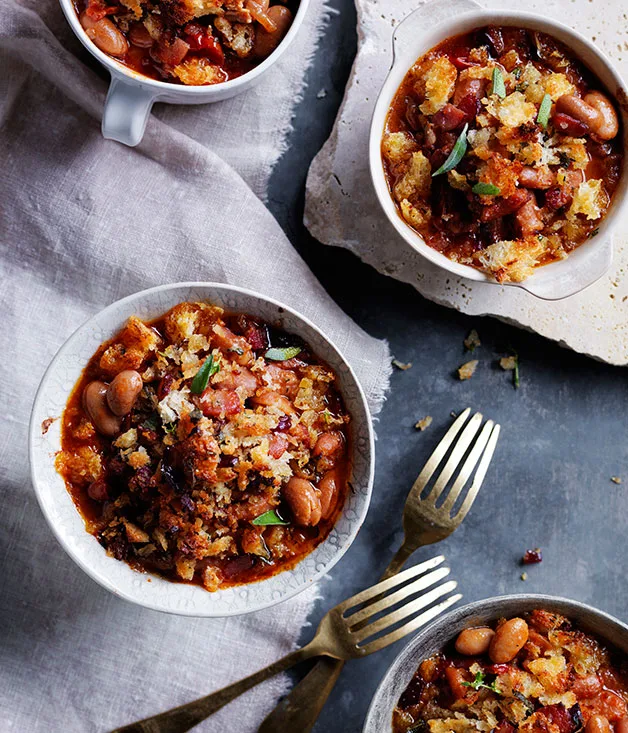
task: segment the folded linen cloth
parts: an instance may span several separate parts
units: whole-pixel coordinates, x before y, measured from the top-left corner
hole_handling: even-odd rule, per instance
[[[614,263],[608,273],[587,289],[562,301],[543,301],[517,288],[501,288],[456,277],[426,260],[400,238],[381,210],[371,182],[368,159],[368,141],[371,117],[380,90],[392,62],[392,33],[395,26],[415,9],[430,0],[388,0],[384,3],[375,3],[370,0],[355,0],[358,13],[359,48],[343,103],[330,137],[312,164],[308,177],[305,222],[313,236],[323,243],[346,248],[384,274],[410,284],[425,297],[471,315],[492,315],[534,331],[574,350],[614,364],[628,365],[628,331],[626,327],[626,301],[628,297],[628,228],[625,224],[616,234]],[[568,24],[593,41],[608,55],[624,78],[628,78],[628,54],[624,51],[626,0],[607,0],[602,14],[598,5],[587,0],[478,0],[479,4],[497,10],[512,9],[538,13]],[[451,13],[444,1],[430,9],[428,28]]]
[[[316,17],[310,18],[298,42],[256,92],[217,106],[181,109],[165,108],[149,124],[144,143],[135,150],[102,139],[99,128],[106,84],[67,49],[82,51],[72,38],[55,0],[3,0],[0,6],[0,262],[3,326],[0,336],[4,415],[0,429],[0,719],[3,732],[104,731],[207,693],[273,661],[293,647],[314,600],[313,590],[275,608],[246,617],[208,620],[169,616],[130,605],[105,591],[77,569],[53,538],[38,508],[28,476],[27,428],[32,399],[46,366],[63,341],[84,320],[117,298],[155,284],[187,280],[213,280],[249,287],[293,306],[324,329],[352,363],[376,413],[386,390],[390,361],[387,346],[364,333],[331,301],[252,190],[227,162],[239,166],[259,195],[263,195],[270,165],[277,157],[290,122],[290,104],[298,97],[316,32]],[[253,731],[287,686],[285,676],[261,686],[199,727],[203,731]],[[314,1],[318,19],[324,4]]]

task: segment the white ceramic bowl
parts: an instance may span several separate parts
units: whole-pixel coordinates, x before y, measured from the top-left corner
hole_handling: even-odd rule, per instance
[[[274,605],[304,590],[336,564],[352,543],[366,515],[370,499],[374,467],[373,431],[365,396],[351,368],[333,344],[315,325],[289,308],[261,295],[228,285],[208,283],[182,283],[161,286],[137,293],[112,304],[83,324],[64,344],[54,358],[43,378],[32,411],[29,442],[32,480],[41,508],[57,539],[72,558],[87,574],[116,595],[152,609],[189,616],[219,617],[248,613]],[[196,585],[176,583],[131,569],[127,564],[109,557],[95,538],[86,531],[83,521],[54,465],[55,455],[60,449],[60,418],[73,387],[98,346],[115,335],[131,315],[153,320],[178,303],[190,300],[211,302],[233,312],[243,312],[262,318],[302,337],[319,357],[328,363],[338,376],[340,390],[351,417],[352,470],[350,479],[354,490],[349,492],[341,516],[325,541],[293,568],[262,581],[230,588],[211,593]],[[55,418],[46,432],[41,425],[50,418]]]
[[[624,149],[628,148],[628,111],[626,86],[606,56],[589,41],[573,29],[539,14],[509,10],[485,9],[472,0],[435,0],[413,12],[394,30],[393,41],[394,61],[376,103],[370,131],[369,156],[371,175],[378,199],[389,220],[403,239],[426,259],[454,275],[481,282],[496,283],[488,275],[472,267],[454,262],[426,244],[422,237],[407,225],[398,212],[387,185],[381,154],[381,141],[390,104],[407,72],[421,56],[446,39],[489,24],[514,26],[546,32],[566,44],[578,59],[584,62],[601,80],[620,103],[619,108],[623,119]],[[538,268],[534,274],[522,283],[506,283],[511,286],[522,288],[543,299],[558,300],[579,292],[600,278],[609,268],[612,260],[613,232],[626,208],[628,185],[628,165],[625,166],[610,209],[600,224],[599,234],[581,245],[564,260]]]
[[[275,51],[255,68],[240,77],[218,84],[203,86],[188,86],[151,79],[129,68],[116,59],[103,52],[89,39],[81,25],[72,0],[59,0],[70,27],[84,46],[111,74],[111,82],[103,111],[102,133],[105,138],[115,140],[129,146],[136,146],[141,142],[152,106],[156,101],[177,104],[201,104],[222,101],[240,94],[255,84],[260,78],[282,55],[294,39],[304,19],[310,0],[301,0],[290,29]]]
[[[465,628],[485,624],[501,617],[510,617],[536,609],[544,609],[564,615],[585,631],[596,635],[628,656],[628,625],[605,613],[582,603],[546,595],[521,594],[491,598],[469,604],[448,613],[438,619],[411,640],[391,665],[375,693],[364,724],[363,733],[392,733],[392,713],[400,696],[407,686],[421,661],[439,651]]]

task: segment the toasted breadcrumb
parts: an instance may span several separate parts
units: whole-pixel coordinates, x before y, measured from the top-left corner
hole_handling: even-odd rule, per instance
[[[412,368],[412,362],[405,363],[400,361],[393,357],[392,361],[392,365],[399,369],[403,371],[410,370],[408,369]]]
[[[474,374],[476,370],[479,360],[471,360],[462,365],[458,370],[458,375],[460,380],[462,381],[470,379]]]
[[[425,431],[432,423],[434,419],[430,416],[426,416],[417,422],[414,427],[421,431]]]
[[[620,477],[616,476],[612,476],[610,480],[614,483],[619,485],[620,484],[622,483],[622,479]]]
[[[515,369],[517,365],[517,357],[513,355],[512,356],[504,357],[500,359],[499,363],[501,368],[506,371],[510,371]]]
[[[477,348],[481,346],[481,342],[478,333],[476,329],[472,329],[467,336],[464,341],[464,345],[466,350],[473,352]]]

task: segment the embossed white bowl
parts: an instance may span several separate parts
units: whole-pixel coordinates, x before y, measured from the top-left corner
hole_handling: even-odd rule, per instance
[[[370,499],[374,468],[374,451],[371,419],[364,394],[351,368],[335,346],[315,325],[291,309],[254,292],[222,284],[206,283],[180,283],[157,287],[134,294],[114,303],[87,321],[63,345],[46,371],[38,391],[31,416],[29,445],[32,480],[42,511],[59,542],[76,563],[97,582],[118,596],[155,610],[190,616],[219,617],[253,612],[286,600],[307,588],[337,563],[352,543],[366,515]],[[326,540],[292,569],[281,572],[269,579],[210,593],[199,586],[168,581],[156,575],[135,571],[125,563],[109,557],[93,535],[86,531],[83,520],[54,465],[55,455],[60,449],[60,418],[72,389],[88,361],[100,344],[114,336],[132,314],[146,320],[156,318],[178,303],[190,300],[209,301],[230,311],[248,313],[300,336],[310,345],[316,355],[328,363],[338,376],[341,393],[351,417],[352,470],[350,478],[353,490],[349,492],[341,515]],[[41,424],[54,417],[47,430]]]
[[[392,733],[392,714],[399,698],[408,685],[421,661],[441,650],[459,634],[464,628],[486,624],[497,619],[511,617],[536,609],[543,609],[564,615],[582,629],[597,636],[628,656],[628,625],[605,613],[582,603],[554,596],[530,594],[513,594],[474,602],[454,610],[440,617],[413,638],[404,648],[387,671],[374,696],[366,717],[363,733]]]

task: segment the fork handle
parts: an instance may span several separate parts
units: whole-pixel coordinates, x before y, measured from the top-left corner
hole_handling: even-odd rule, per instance
[[[316,722],[344,666],[344,661],[330,658],[320,658],[312,669],[272,711],[261,724],[258,733],[310,733]],[[386,580],[397,573],[416,549],[404,541],[379,580]]]
[[[310,733],[320,714],[344,666],[344,661],[326,657],[319,659],[311,670],[271,712],[261,724],[257,733]]]
[[[162,713],[130,724],[116,729],[110,733],[183,733],[189,730],[217,711],[225,705],[253,687],[275,675],[288,669],[298,663],[323,652],[311,642],[308,645],[289,654],[281,659],[251,675],[211,694]]]

